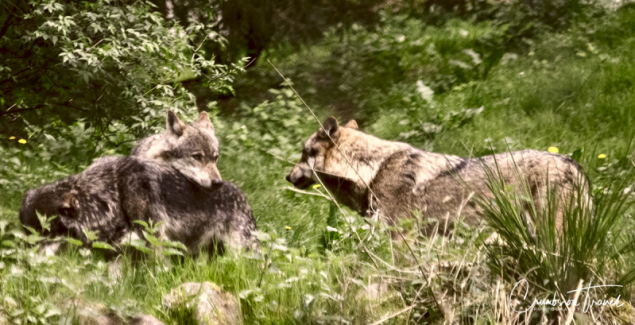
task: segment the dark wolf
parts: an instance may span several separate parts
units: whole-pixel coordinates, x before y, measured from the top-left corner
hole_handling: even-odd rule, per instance
[[[341,127],[335,118],[329,117],[318,131],[311,135],[304,145],[301,159],[285,178],[296,187],[303,189],[321,180],[337,201],[357,211],[364,216],[378,216],[388,224],[393,224],[401,218],[413,216],[413,211],[418,211],[425,217],[441,220],[449,217],[450,225],[460,215],[466,223],[473,225],[478,224],[482,209],[475,201],[475,197],[486,198],[492,196],[487,184],[495,176],[519,192],[526,188],[538,212],[550,189],[556,189],[561,195],[562,202],[569,200],[591,204],[588,195],[588,181],[580,165],[567,156],[532,150],[527,150],[475,158],[466,158],[423,151],[405,143],[383,140],[359,131],[355,120]],[[557,227],[562,225],[561,210],[556,217]],[[584,195],[584,200],[576,200],[579,194]]]
[[[256,226],[251,209],[239,188],[228,182],[218,181],[211,187],[204,187],[188,178],[169,163],[135,157],[106,157],[99,160],[83,172],[27,192],[19,215],[23,225],[42,231],[37,213],[52,217],[50,230],[43,233],[48,236],[69,235],[80,240],[86,245],[90,244],[83,230],[97,232],[98,240],[117,246],[134,238],[144,238],[141,226],[135,223],[136,219],[157,224],[162,222],[158,229],[159,238],[181,242],[195,255],[202,249],[213,251],[227,247],[250,249],[256,244],[253,237]]]
[[[206,188],[213,187],[213,183],[222,179],[217,167],[220,150],[218,141],[215,135],[214,127],[210,120],[209,115],[205,112],[201,112],[196,120],[188,125],[181,121],[172,111],[168,111],[166,122],[166,131],[140,140],[131,152],[131,156],[163,161],[181,172],[184,176]]]

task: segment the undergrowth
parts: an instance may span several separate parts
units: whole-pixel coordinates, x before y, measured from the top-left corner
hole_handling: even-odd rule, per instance
[[[576,289],[579,282],[624,285],[621,292],[613,288],[593,293],[600,299],[621,296],[626,308],[595,308],[596,315],[576,314],[576,320],[595,315],[598,322],[632,323],[631,293],[634,276],[631,194],[633,183],[632,123],[635,111],[634,10],[627,7],[591,19],[580,19],[562,29],[550,29],[523,40],[523,47],[502,47],[508,25],[454,18],[442,24],[430,25],[415,17],[386,12],[377,29],[354,26],[342,33],[327,33],[320,43],[297,50],[279,49],[263,53],[290,78],[304,99],[321,114],[357,119],[364,131],[386,139],[405,141],[425,150],[469,156],[529,148],[556,151],[580,162],[590,178],[594,209],[572,209],[565,214],[564,234],[559,236],[551,225],[554,207],[547,206],[534,234],[528,233],[519,213],[525,202],[492,181],[494,201],[484,202],[488,218],[475,228],[458,223],[451,236],[423,237],[413,230],[414,221],[405,221],[398,228],[413,235],[406,240],[415,254],[390,236],[383,226],[334,205],[320,186],[303,193],[290,189],[284,177],[300,155],[302,142],[317,128],[301,103],[264,62],[249,72],[257,78],[240,81],[244,86],[274,79],[271,89],[238,87],[235,102],[209,105],[221,144],[220,174],[241,187],[253,209],[259,230],[261,252],[211,258],[150,259],[135,265],[126,254],[120,259],[121,275],[113,275],[99,251],[73,246],[55,257],[37,253],[42,237],[19,227],[18,213],[25,191],[83,170],[98,156],[129,153],[134,139],[123,128],[107,141],[95,141],[89,124],[60,125],[54,137],[31,129],[29,138],[6,138],[0,148],[0,256],[0,322],[57,323],[71,312],[62,303],[71,299],[100,303],[126,316],[144,312],[172,324],[185,315],[170,315],[161,306],[161,297],[182,282],[213,281],[240,298],[244,323],[264,324],[353,323],[418,324],[448,322],[474,324],[539,322],[543,317],[555,322],[568,314],[536,308],[531,316],[513,312],[525,305],[508,299],[518,281],[526,279],[531,286],[529,297],[539,298]],[[506,245],[485,241],[495,229]]]

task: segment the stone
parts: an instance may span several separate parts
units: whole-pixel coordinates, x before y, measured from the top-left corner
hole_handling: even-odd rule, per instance
[[[100,304],[93,305],[75,302],[68,305],[64,308],[67,312],[60,322],[60,324],[98,325],[125,325],[126,323],[124,319],[115,312],[106,308]]]
[[[200,325],[228,325],[241,324],[240,307],[238,299],[231,294],[226,292],[216,284],[210,282],[196,283],[185,283],[174,289],[168,294],[164,296],[162,301],[164,308],[172,312],[182,310],[186,310],[190,312],[194,321]]]
[[[128,325],[164,325],[164,323],[152,316],[148,315],[139,315],[141,316],[134,317],[129,320]]]
[[[66,314],[59,323],[62,324],[96,325],[164,325],[163,323],[154,317],[149,315],[141,315],[131,318],[127,321],[120,314],[113,310],[105,307],[103,304],[92,304],[75,301],[66,304],[64,307]]]

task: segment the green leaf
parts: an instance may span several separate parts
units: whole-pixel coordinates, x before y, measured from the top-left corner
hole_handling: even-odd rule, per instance
[[[86,237],[87,237],[88,241],[94,241],[98,239],[97,232],[98,231],[92,231],[84,229],[82,229],[82,231]]]
[[[575,150],[574,150],[571,156],[572,159],[579,162],[581,158],[582,154],[582,150],[583,149],[579,148]]]
[[[182,256],[184,255],[183,252],[180,251],[172,248],[166,248],[160,253],[164,256],[176,256],[174,255]]]
[[[109,244],[104,242],[98,241],[94,242],[93,241],[92,247],[95,248],[106,249],[114,251],[116,251],[116,249]]]
[[[151,251],[147,246],[147,243],[144,241],[140,239],[135,239],[137,240],[133,240],[128,243],[124,243],[123,245],[134,247],[136,249],[140,251],[148,254],[152,252]]]
[[[164,240],[163,245],[167,247],[172,247],[183,251],[187,251],[188,250],[186,246],[182,243],[177,241],[165,241]]]
[[[135,220],[132,222],[138,224],[142,226],[147,230],[151,229],[150,228],[150,227],[147,222],[146,222],[142,220]]]
[[[1,246],[7,247],[14,248],[16,247],[16,243],[14,241],[8,240],[3,240],[1,244],[3,245]]]
[[[83,244],[82,242],[76,239],[68,237],[66,237],[65,240],[68,243],[72,245],[78,246],[82,246]]]
[[[46,238],[39,235],[34,235],[36,234],[27,236],[26,241],[27,243],[31,244],[35,244],[45,239]]]
[[[143,231],[144,238],[152,245],[150,246],[158,247],[163,246],[161,240],[157,238],[153,235],[145,231]]]

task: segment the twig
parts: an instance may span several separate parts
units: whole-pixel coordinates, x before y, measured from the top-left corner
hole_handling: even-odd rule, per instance
[[[574,296],[573,302],[570,308],[568,304],[565,304],[569,310],[568,309],[568,314],[564,325],[568,325],[572,322],[575,311],[575,306],[577,305],[577,301],[579,298],[580,294],[582,290],[581,289],[583,284],[583,280],[581,278],[577,287],[577,288],[576,292]]]
[[[89,50],[91,50],[92,49],[103,41],[103,39],[101,39],[88,49]]]
[[[316,196],[324,198],[330,201],[332,201],[334,200],[330,197],[321,193],[318,193],[301,190],[297,189],[293,187],[288,186],[284,188],[287,190],[288,190],[302,194]]]

